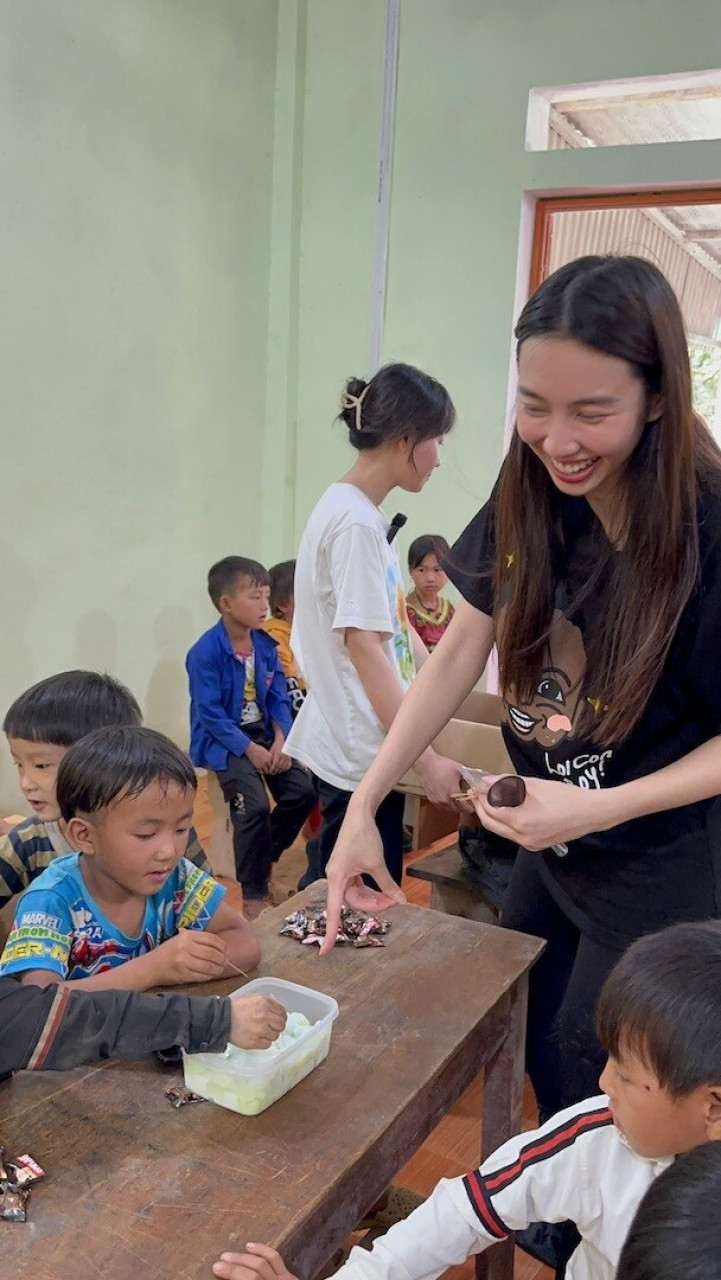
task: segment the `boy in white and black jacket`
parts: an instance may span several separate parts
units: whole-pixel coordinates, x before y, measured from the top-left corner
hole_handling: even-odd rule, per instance
[[[705,1142],[721,1140],[721,921],[676,925],[636,941],[615,966],[602,990],[597,1011],[597,1031],[609,1058],[599,1082],[605,1094],[566,1109],[535,1132],[519,1135],[505,1144],[477,1170],[463,1178],[443,1180],[424,1204],[375,1242],[370,1253],[357,1247],[336,1275],[343,1280],[433,1280],[449,1268],[534,1222],[574,1221],[582,1239],[567,1267],[567,1280],[613,1280],[621,1250],[642,1196],[677,1155]],[[277,1252],[263,1245],[248,1245],[246,1255],[224,1254],[212,1270],[223,1280],[289,1280],[290,1274]]]

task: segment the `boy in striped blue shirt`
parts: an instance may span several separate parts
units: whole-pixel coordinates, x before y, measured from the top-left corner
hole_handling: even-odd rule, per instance
[[[46,678],[21,694],[7,711],[3,725],[13,763],[17,768],[20,787],[33,815],[0,836],[0,908],[26,889],[56,858],[74,852],[66,836],[57,802],[56,785],[58,768],[68,749],[87,734],[99,728],[141,724],[141,710],[131,692],[119,682],[106,674],[82,670],[72,670]],[[211,870],[195,832],[191,827],[185,857],[205,872]]]

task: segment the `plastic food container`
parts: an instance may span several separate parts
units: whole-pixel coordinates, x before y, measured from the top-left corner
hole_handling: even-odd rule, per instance
[[[243,1115],[256,1115],[263,1111],[296,1085],[327,1057],[330,1046],[332,1025],[338,1014],[338,1004],[334,999],[320,992],[276,978],[264,977],[251,981],[230,997],[261,995],[273,997],[286,1008],[287,1013],[302,1013],[312,1025],[292,1044],[282,1051],[273,1053],[266,1050],[246,1051],[241,1062],[226,1059],[220,1054],[187,1054],[183,1051],[185,1086],[207,1099]]]

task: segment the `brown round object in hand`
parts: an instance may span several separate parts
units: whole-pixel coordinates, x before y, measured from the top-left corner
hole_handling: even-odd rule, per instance
[[[488,804],[492,807],[519,807],[526,800],[526,787],[523,778],[517,775],[510,774],[501,777],[491,785],[487,793]]]

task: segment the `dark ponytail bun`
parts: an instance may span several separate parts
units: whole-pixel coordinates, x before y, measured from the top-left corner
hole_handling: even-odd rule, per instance
[[[410,438],[416,443],[422,440],[445,435],[453,426],[456,412],[445,388],[434,379],[412,366],[401,364],[390,364],[381,368],[369,382],[353,377],[348,380],[341,396],[339,418],[348,428],[350,444],[358,451],[376,448],[389,441]]]

